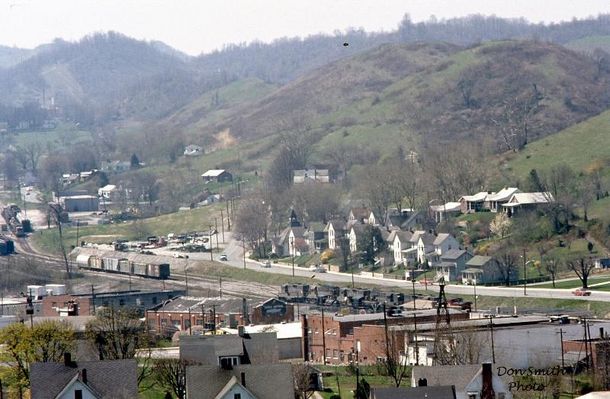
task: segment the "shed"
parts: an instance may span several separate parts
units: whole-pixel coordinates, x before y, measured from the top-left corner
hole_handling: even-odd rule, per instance
[[[219,183],[224,182],[231,182],[233,179],[232,174],[227,171],[223,169],[213,169],[207,171],[201,175],[205,182],[209,182],[214,181]]]

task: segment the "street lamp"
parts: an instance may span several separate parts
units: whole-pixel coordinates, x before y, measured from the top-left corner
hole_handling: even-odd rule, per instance
[[[292,276],[295,277],[295,264],[294,260],[295,252],[294,237],[290,237],[290,250],[291,254],[292,272]]]
[[[474,309],[476,313],[477,311],[477,299],[476,288],[477,278],[475,274],[475,278],[473,279],[474,285],[473,283],[474,297]]]
[[[522,254],[523,261],[524,281],[524,296],[527,296],[527,290],[526,292],[527,284],[527,265],[533,262],[533,260],[526,260],[526,252],[524,248],[523,250],[523,256]]]

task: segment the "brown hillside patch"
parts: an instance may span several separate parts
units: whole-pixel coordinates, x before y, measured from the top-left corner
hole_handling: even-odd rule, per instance
[[[216,140],[216,149],[226,149],[231,147],[237,144],[237,139],[233,136],[232,136],[229,128],[228,128],[221,131],[214,135],[214,139]]]

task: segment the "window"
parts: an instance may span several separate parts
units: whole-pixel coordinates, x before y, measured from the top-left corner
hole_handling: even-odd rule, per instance
[[[468,399],[477,399],[477,395],[476,393],[472,394],[474,393],[469,393],[468,395]]]
[[[124,299],[120,299],[119,302],[119,306],[124,306],[125,302]]]
[[[74,399],[82,399],[83,397],[82,390],[78,389],[80,390],[75,390],[74,393]]]
[[[241,394],[239,393],[235,393],[234,395],[234,399],[241,399]]]

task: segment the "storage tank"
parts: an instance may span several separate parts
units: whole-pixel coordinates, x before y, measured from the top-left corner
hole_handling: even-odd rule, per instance
[[[65,284],[46,284],[45,286],[45,290],[47,295],[64,295],[66,292],[66,288]]]

